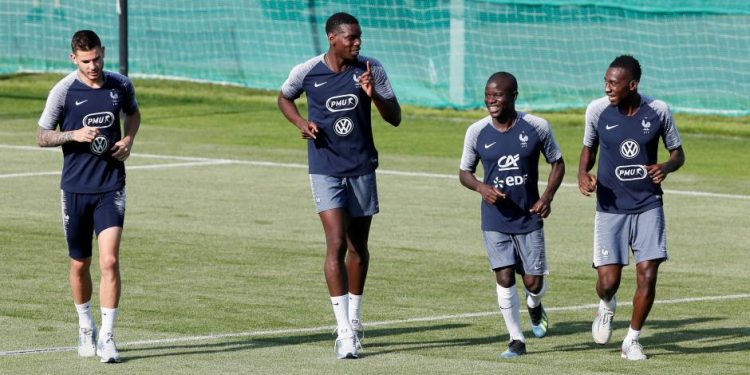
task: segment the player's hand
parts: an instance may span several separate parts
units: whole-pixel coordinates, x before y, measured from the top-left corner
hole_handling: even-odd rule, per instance
[[[297,127],[300,129],[301,137],[304,139],[311,139],[315,140],[318,132],[318,128],[316,124],[312,122],[307,122],[307,123],[303,125]]]
[[[648,175],[652,180],[656,184],[661,184],[666,178],[668,173],[662,164],[653,164],[644,166],[645,169]]]
[[[129,156],[131,152],[132,146],[132,140],[124,138],[114,144],[111,149],[112,155],[114,158],[120,161],[125,161]]]
[[[596,177],[588,173],[579,173],[578,178],[578,184],[580,192],[585,196],[589,196],[596,191],[596,185],[597,181]]]
[[[85,125],[80,129],[73,131],[73,139],[77,142],[92,142],[96,136],[100,133],[99,128],[86,126]]]
[[[530,208],[529,212],[533,214],[535,213],[540,215],[543,219],[544,218],[548,217],[551,212],[551,201],[544,197],[542,197]]]
[[[477,191],[481,194],[483,200],[489,204],[493,205],[505,199],[506,194],[496,188],[490,186],[486,184],[481,184],[477,187]]]
[[[366,63],[367,69],[359,78],[359,82],[362,88],[368,96],[372,98],[373,93],[372,76],[370,61],[368,60]]]

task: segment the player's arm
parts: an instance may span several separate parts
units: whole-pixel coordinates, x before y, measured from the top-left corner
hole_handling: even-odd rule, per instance
[[[98,128],[85,126],[80,129],[72,131],[59,131],[55,129],[48,129],[40,127],[39,126],[36,138],[37,144],[41,147],[56,147],[69,142],[91,142],[99,132]]]
[[[530,212],[539,214],[543,218],[548,217],[551,212],[551,203],[557,191],[561,185],[565,172],[565,166],[563,158],[561,157],[551,164],[551,168],[546,189],[538,201],[531,207]]]
[[[316,139],[316,134],[319,132],[316,124],[308,121],[301,116],[297,107],[294,101],[285,97],[281,91],[278,96],[277,103],[280,110],[287,120],[297,127],[300,130],[302,138],[307,139]]]
[[[596,189],[596,177],[589,173],[595,164],[597,151],[595,147],[589,147],[584,145],[581,151],[578,172],[578,185],[581,193],[586,196],[590,196]]]
[[[135,137],[140,127],[141,119],[141,113],[137,108],[135,112],[129,115],[125,114],[124,125],[124,135],[121,140],[115,143],[111,149],[113,157],[121,161],[125,161],[129,156],[131,152]]]
[[[506,195],[501,191],[478,180],[473,172],[466,170],[459,170],[459,179],[462,185],[469,189],[479,193],[484,201],[490,204],[494,204],[504,199]]]
[[[666,179],[668,174],[677,170],[684,164],[685,160],[684,152],[681,145],[678,147],[669,151],[669,157],[667,161],[663,163],[659,163],[645,166],[648,174],[654,183],[659,184]]]
[[[367,61],[367,70],[360,77],[360,85],[367,95],[371,98],[382,118],[387,122],[394,126],[399,126],[401,119],[401,108],[396,97],[394,96],[389,99],[385,99],[375,88],[375,84],[370,63],[370,61]]]

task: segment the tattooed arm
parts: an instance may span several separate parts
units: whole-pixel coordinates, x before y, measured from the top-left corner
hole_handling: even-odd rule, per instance
[[[76,130],[63,132],[55,130],[39,127],[37,135],[37,144],[41,147],[55,147],[71,141],[82,142],[91,142],[99,132],[98,128],[84,126],[83,128]]]

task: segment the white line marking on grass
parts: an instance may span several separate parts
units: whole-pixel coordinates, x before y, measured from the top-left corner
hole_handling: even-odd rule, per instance
[[[332,331],[336,326],[320,326],[316,327],[268,330],[220,334],[214,334],[195,336],[133,341],[121,343],[117,346],[146,346],[175,343],[205,341],[229,338],[265,336],[277,336],[289,334],[311,333]],[[478,318],[499,315],[499,310],[489,312],[482,312],[424,317],[366,323],[365,327],[387,326],[418,322],[431,322],[447,320]],[[676,304],[750,298],[750,294],[737,294],[733,295],[696,297],[670,300],[657,300],[654,304]],[[48,353],[74,351],[77,347],[52,347],[50,348],[36,348],[7,351],[0,351],[0,356],[11,356]],[[557,307],[545,307],[549,311],[574,311],[592,309],[597,308],[598,304]],[[618,306],[630,306],[633,302],[622,302]]]
[[[197,157],[133,153],[130,157],[138,157],[160,159],[167,159],[200,162],[215,162],[215,164],[237,164],[270,167],[276,167],[300,169],[306,169],[308,166],[304,164],[294,163],[282,163],[266,161],[243,160]],[[711,192],[666,189],[664,192],[668,194],[700,197],[721,198],[731,199],[750,200],[750,195],[717,193]],[[444,174],[421,172],[400,171],[383,169],[379,169],[376,173],[385,175],[449,179],[458,180],[458,174]],[[44,148],[29,146],[5,145],[0,144],[0,148],[33,151],[59,151],[59,148]],[[578,188],[578,185],[574,183],[562,183],[561,186],[568,188]],[[10,177],[17,177],[36,176],[36,174],[14,174]],[[149,169],[136,166],[128,166],[127,169]],[[540,186],[546,185],[546,181],[539,181]],[[175,164],[175,166],[184,166],[180,165]],[[50,172],[40,172],[43,173],[52,173]],[[1,178],[6,175],[0,175]]]
[[[205,161],[182,163],[169,163],[163,164],[141,165],[127,167],[128,170],[155,169],[181,167],[188,167],[206,165],[230,164],[234,162],[227,160],[216,160],[214,161]],[[0,179],[5,178],[28,177],[60,175],[62,171],[52,171],[48,172],[22,173],[4,174],[0,174]]]

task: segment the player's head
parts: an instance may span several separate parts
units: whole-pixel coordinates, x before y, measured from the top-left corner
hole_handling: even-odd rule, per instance
[[[619,105],[625,100],[634,98],[637,94],[637,90],[641,75],[641,68],[639,63],[632,55],[622,55],[615,58],[610,64],[605,76],[605,92],[609,99],[611,105]]]
[[[71,49],[74,54],[78,51],[88,51],[92,50],[96,48],[102,48],[101,40],[95,32],[90,30],[80,30],[75,32],[71,40]]]
[[[78,67],[79,73],[79,77],[89,84],[99,81],[103,77],[104,53],[104,48],[101,43],[100,39],[96,33],[90,30],[79,30],[73,36],[71,40],[71,53],[70,57],[73,63]]]
[[[506,72],[496,72],[489,77],[485,87],[485,105],[492,118],[507,118],[507,116],[515,116],[515,103],[518,93],[518,86],[516,78],[510,73]]]
[[[354,60],[359,53],[361,45],[361,31],[358,20],[353,16],[347,13],[340,12],[334,14],[329,17],[326,23],[326,31],[329,43],[329,50],[339,57],[345,60]]]

